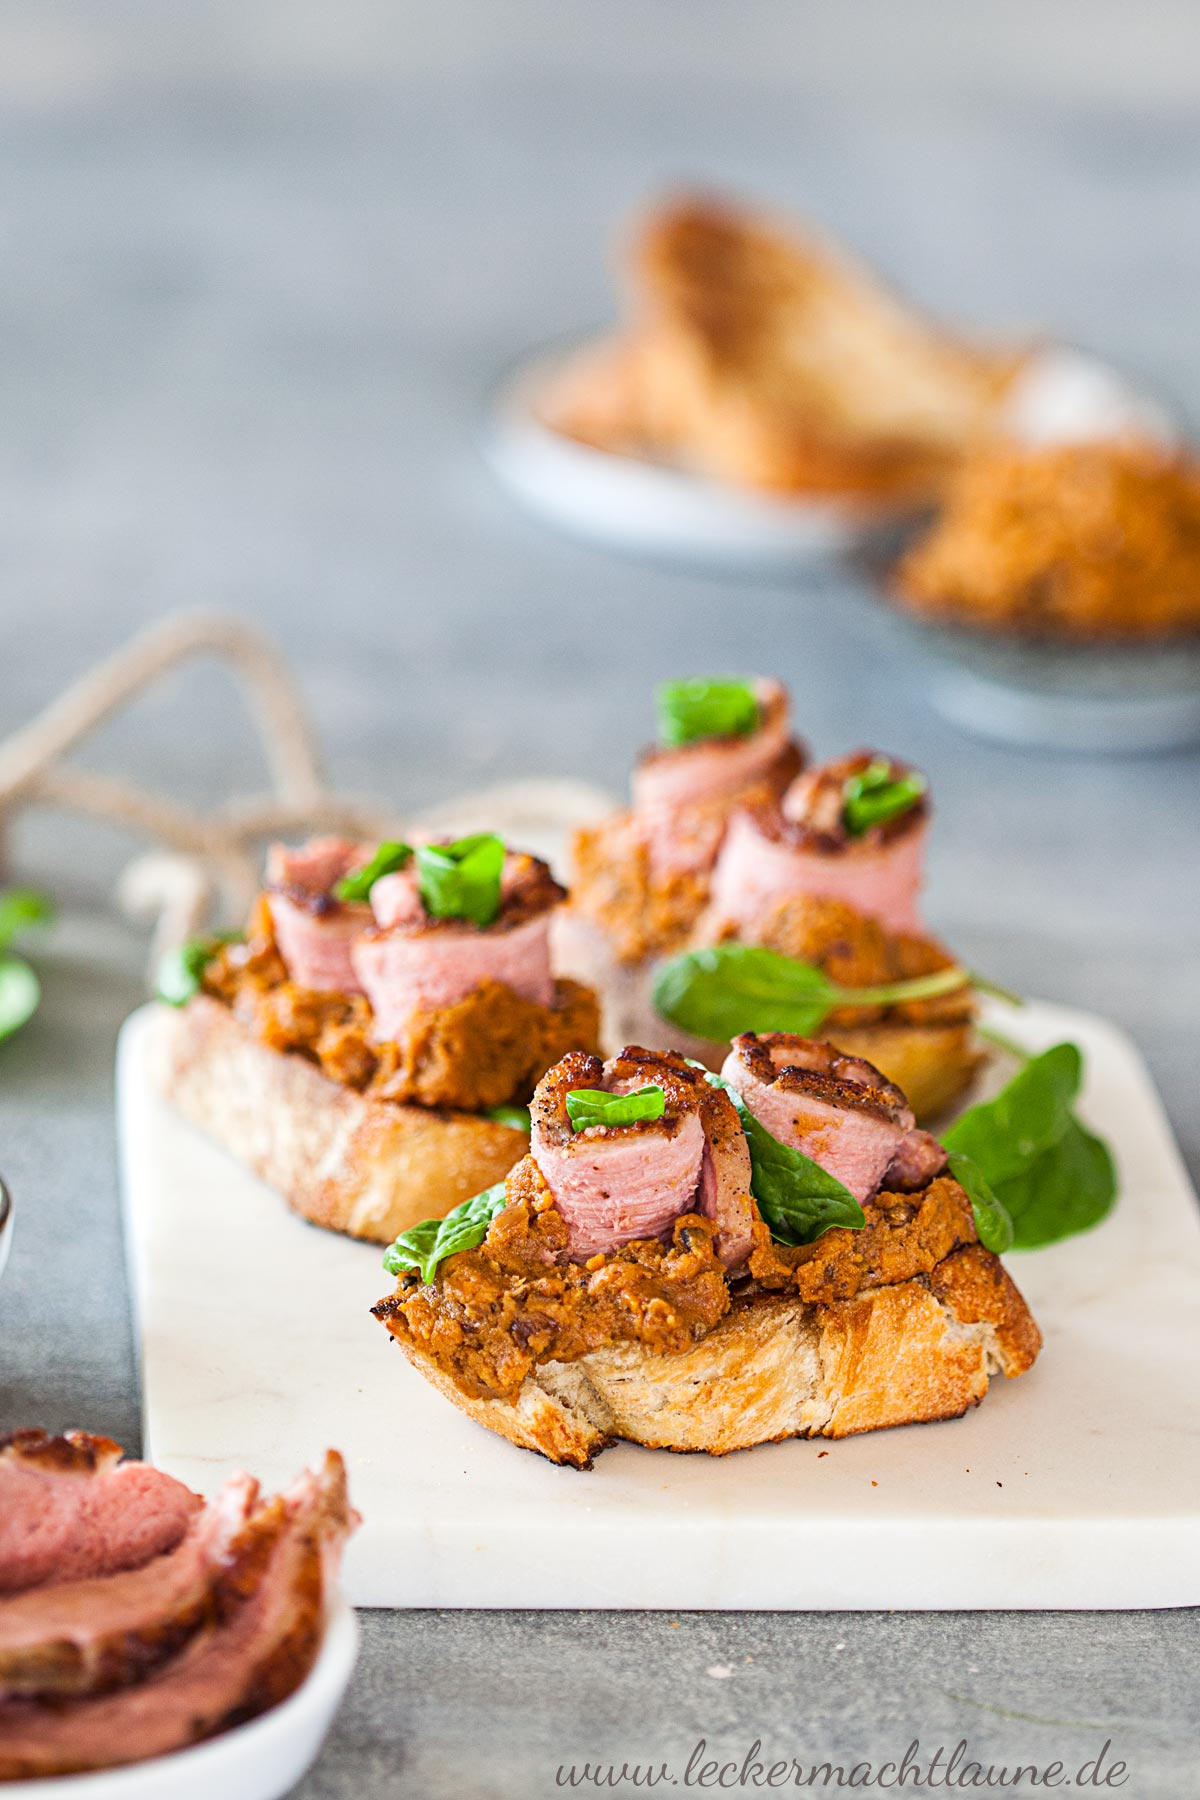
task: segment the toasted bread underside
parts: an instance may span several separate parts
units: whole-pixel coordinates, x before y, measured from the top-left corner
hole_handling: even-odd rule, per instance
[[[592,1352],[576,1362],[542,1364],[529,1375],[513,1400],[470,1397],[405,1337],[397,1337],[408,1358],[443,1394],[476,1422],[553,1461],[586,1469],[597,1453],[620,1439],[649,1447],[720,1454],[794,1436],[837,1438],[886,1427],[956,1418],[985,1397],[992,1374],[1016,1377],[1033,1365],[1041,1337],[1022,1296],[996,1257],[976,1244],[954,1251],[927,1277],[863,1291],[851,1299],[818,1306],[792,1296],[760,1295],[738,1303],[709,1335],[681,1355],[660,1355],[628,1343]]]
[[[282,1195],[292,1208],[315,1224],[385,1244],[418,1221],[446,1213],[463,1200],[502,1179],[528,1148],[524,1134],[482,1117],[376,1100],[333,1082],[303,1056],[268,1049],[217,1000],[201,994],[177,1012],[164,1008],[156,1063],[165,1095],[181,1112]]]

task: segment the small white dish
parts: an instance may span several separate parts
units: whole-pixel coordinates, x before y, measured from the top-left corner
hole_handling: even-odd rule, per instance
[[[502,484],[521,505],[556,528],[616,550],[720,573],[771,574],[851,552],[882,527],[917,517],[915,509],[857,508],[851,503],[756,494],[677,468],[588,446],[551,429],[538,415],[538,398],[583,340],[575,340],[531,353],[505,376],[494,396],[482,441],[483,455]],[[1048,345],[1032,354],[1008,395],[999,424],[1029,443],[1080,441],[1133,431],[1169,442],[1176,433],[1168,412],[1104,362],[1069,345]]]
[[[11,1249],[14,1225],[13,1207],[10,1193],[5,1183],[0,1178],[0,1275],[4,1271]]]
[[[482,442],[483,455],[502,484],[523,507],[564,532],[631,554],[683,563],[721,573],[770,573],[828,558],[856,544],[863,528],[853,510],[842,504],[759,495],[661,464],[609,452],[572,440],[541,422],[536,399],[579,344],[578,340],[531,354],[505,377],[493,398]]]
[[[200,1744],[143,1762],[90,1773],[6,1783],[5,1797],[28,1796],[30,1800],[276,1800],[288,1793],[315,1762],[349,1681],[358,1654],[359,1630],[355,1612],[339,1597],[327,1623],[318,1657],[305,1681],[288,1699],[256,1718]]]

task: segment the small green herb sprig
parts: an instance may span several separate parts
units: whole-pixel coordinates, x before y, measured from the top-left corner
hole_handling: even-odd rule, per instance
[[[853,837],[861,836],[874,826],[885,823],[907,812],[924,797],[928,785],[924,776],[915,771],[899,773],[887,758],[876,758],[864,769],[848,777],[844,783],[842,817],[847,833]]]
[[[693,678],[662,683],[656,691],[659,742],[666,748],[676,749],[702,739],[731,738],[749,735],[757,729],[760,722],[760,706],[752,686],[744,680],[721,678]]]
[[[648,1084],[627,1094],[616,1094],[597,1089],[570,1090],[566,1097],[566,1108],[572,1129],[576,1132],[596,1126],[619,1126],[660,1119],[664,1114],[666,1102],[664,1090],[658,1084]]]

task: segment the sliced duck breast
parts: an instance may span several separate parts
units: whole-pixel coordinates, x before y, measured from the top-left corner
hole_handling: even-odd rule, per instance
[[[902,1092],[865,1060],[841,1055],[833,1046],[784,1033],[742,1034],[735,1039],[721,1073],[740,1094],[751,1113],[778,1141],[803,1153],[840,1181],[861,1204],[874,1196],[915,1123]]]
[[[909,1131],[898,1147],[883,1177],[882,1186],[889,1191],[916,1191],[924,1187],[945,1170],[948,1160],[946,1151],[932,1134],[923,1130],[916,1129]]]
[[[300,847],[273,844],[267,856],[268,903],[278,948],[291,979],[300,987],[320,992],[361,993],[351,957],[351,947],[373,920],[368,905],[338,901],[333,891],[338,882],[369,858],[369,848],[342,838],[324,837]]]
[[[840,901],[896,934],[919,934],[921,927],[917,902],[922,885],[928,808],[923,797],[899,816],[853,837],[846,829],[843,817],[845,782],[876,759],[872,752],[860,752],[801,775],[788,790],[778,815],[762,809],[738,812],[730,822],[713,877],[711,906],[703,929],[708,933],[731,928],[748,937],[773,906],[795,895],[808,895]],[[892,763],[897,772],[907,772],[904,764]]]
[[[192,1521],[177,1546],[137,1568],[113,1575],[44,1584],[8,1599],[0,1610],[0,1700],[21,1696],[61,1699],[105,1691],[131,1684],[174,1653],[214,1616],[214,1587],[258,1498],[258,1484],[245,1475],[234,1477]]]
[[[566,896],[543,861],[521,853],[509,852],[502,877],[500,915],[485,929],[462,920],[430,918],[421,901],[415,869],[409,868],[379,879],[370,896],[376,926],[359,939],[352,951],[356,979],[368,996],[374,1019],[374,1034],[379,1041],[402,1041],[416,1015],[451,1007],[488,982],[502,983],[524,999],[546,1007],[553,1004],[555,989],[550,943],[550,926],[554,909]]]
[[[664,1235],[682,1213],[703,1210],[718,1225],[718,1252],[729,1267],[743,1262],[749,1250],[754,1211],[749,1197],[750,1165],[744,1137],[730,1101],[676,1055],[628,1047],[607,1063],[579,1051],[564,1058],[539,1082],[532,1105],[531,1152],[569,1227],[571,1255],[579,1260],[617,1249],[632,1241]],[[572,1089],[598,1089],[619,1095],[649,1085],[661,1087],[666,1102],[661,1118],[624,1125],[594,1126],[577,1131],[571,1125],[565,1098]]]
[[[357,1522],[347,1503],[342,1459],[332,1452],[287,1493],[259,1509],[239,1535],[217,1586],[216,1623],[193,1638],[184,1650],[141,1683],[107,1695],[48,1706],[28,1699],[0,1702],[0,1779],[39,1777],[128,1764],[185,1747],[254,1716],[288,1696],[308,1674],[321,1641],[330,1584],[345,1538]]]
[[[41,1431],[20,1431],[0,1439],[0,1595],[20,1592],[46,1582],[63,1582],[135,1568],[176,1547],[202,1503],[200,1498],[167,1474],[139,1461],[121,1461],[122,1451],[112,1440],[75,1432],[57,1438]]]
[[[652,863],[660,872],[709,867],[719,848],[729,808],[745,790],[763,782],[774,784],[777,794],[803,765],[803,757],[791,737],[790,702],[786,688],[777,680],[759,679],[753,683],[760,710],[758,729],[744,736],[700,739],[677,748],[654,747],[642,755],[631,778],[633,810],[639,833],[649,845]]]

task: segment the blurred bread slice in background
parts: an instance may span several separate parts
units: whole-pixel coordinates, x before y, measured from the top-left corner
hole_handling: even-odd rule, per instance
[[[551,427],[601,449],[666,461],[736,485],[886,507],[924,502],[936,496],[973,441],[987,430],[1026,353],[980,347],[955,337],[916,311],[836,249],[729,203],[699,197],[681,199],[651,211],[636,231],[626,261],[627,323],[620,335],[584,349],[562,369],[543,397],[540,414]]]

